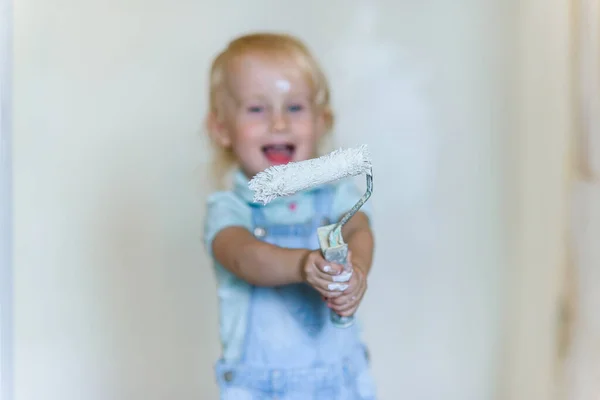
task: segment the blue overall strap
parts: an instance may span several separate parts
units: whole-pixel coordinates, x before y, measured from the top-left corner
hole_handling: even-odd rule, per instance
[[[334,194],[334,187],[331,185],[325,185],[319,189],[315,195],[314,200],[314,223],[318,226],[322,226],[337,222],[332,219],[336,217],[331,214],[332,213]]]
[[[270,225],[268,234],[272,236],[306,236],[311,234],[312,223],[303,223],[287,225],[281,224]]]
[[[308,236],[312,234],[313,228],[312,220],[305,223],[289,224],[270,223],[265,216],[264,207],[262,206],[252,206],[253,234],[260,238],[267,236]]]
[[[253,227],[264,227],[267,225],[267,221],[263,211],[264,207],[259,205],[252,204],[251,206],[252,216],[252,221]]]

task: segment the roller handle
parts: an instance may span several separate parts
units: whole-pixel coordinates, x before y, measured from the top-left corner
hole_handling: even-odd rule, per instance
[[[344,245],[334,247],[330,247],[322,250],[323,255],[326,260],[343,266],[345,272],[351,272],[351,267],[347,264],[348,252],[348,248],[347,244],[342,244]],[[339,328],[348,328],[354,324],[354,316],[342,316],[338,315],[335,311],[331,310],[330,319],[333,325]]]

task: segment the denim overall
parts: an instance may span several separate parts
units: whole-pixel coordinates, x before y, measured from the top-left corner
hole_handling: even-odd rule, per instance
[[[294,284],[278,287],[253,287],[249,309],[248,322],[242,357],[237,363],[228,365],[223,361],[217,362],[216,371],[222,400],[264,400],[269,399],[296,400],[375,400],[375,391],[369,370],[366,350],[360,339],[357,325],[344,329],[334,327],[330,321],[330,311],[318,292],[306,284]],[[318,227],[329,223],[333,192],[332,187],[326,186],[314,192],[314,219],[303,224],[281,225],[267,221],[261,206],[252,203],[253,230],[256,237],[266,242],[287,248],[319,249],[316,231]]]

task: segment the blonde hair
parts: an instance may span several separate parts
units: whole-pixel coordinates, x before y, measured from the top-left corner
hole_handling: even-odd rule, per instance
[[[326,132],[330,132],[333,126],[334,118],[330,103],[330,94],[328,82],[318,63],[306,46],[298,39],[288,34],[266,33],[255,33],[241,36],[231,41],[225,49],[217,55],[211,66],[210,73],[209,104],[208,117],[222,119],[221,106],[221,99],[225,86],[228,70],[232,60],[250,54],[256,54],[274,59],[282,59],[291,60],[306,77],[312,87],[314,95],[314,103],[324,115]],[[211,175],[216,186],[223,187],[222,181],[227,172],[236,164],[235,156],[230,148],[225,148],[219,145],[212,134],[210,125],[207,120],[207,128],[214,150],[213,164],[211,170]]]

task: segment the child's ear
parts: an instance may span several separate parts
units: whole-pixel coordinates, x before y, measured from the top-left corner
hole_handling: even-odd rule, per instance
[[[206,124],[207,129],[212,139],[220,146],[224,148],[227,148],[231,146],[231,139],[227,128],[223,120],[219,117],[215,111],[211,111],[207,117]]]

